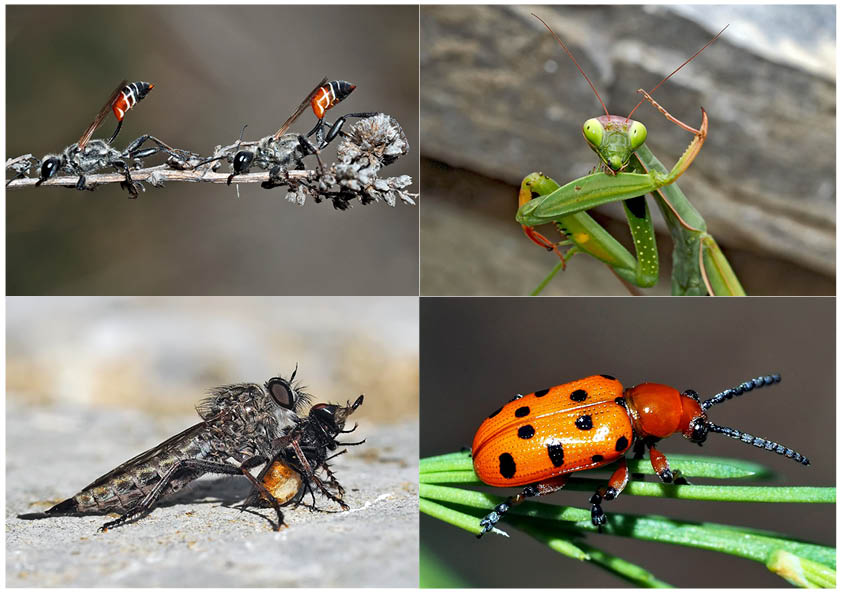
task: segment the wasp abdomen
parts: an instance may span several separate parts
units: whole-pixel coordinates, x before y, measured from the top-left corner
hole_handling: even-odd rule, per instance
[[[154,88],[154,84],[140,81],[128,84],[124,87],[115,101],[112,108],[116,118],[120,122],[124,117],[126,112],[143,99],[152,88]]]
[[[325,116],[325,112],[348,96],[357,87],[353,84],[342,80],[331,81],[321,87],[311,101],[312,108],[317,118],[321,119]]]

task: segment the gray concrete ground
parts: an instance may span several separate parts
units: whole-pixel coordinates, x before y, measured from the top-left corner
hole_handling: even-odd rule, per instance
[[[250,492],[246,479],[206,476],[135,523],[100,534],[96,530],[111,517],[97,516],[18,520],[18,514],[41,511],[67,497],[122,462],[196,422],[196,418],[160,420],[137,412],[80,406],[44,407],[7,399],[6,538],[6,585],[14,587],[368,587],[413,587],[418,585],[418,516],[417,493],[418,424],[414,421],[391,425],[375,425],[365,419],[353,436],[367,441],[336,459],[333,469],[347,491],[345,499],[352,509],[336,513],[312,512],[303,507],[284,510],[287,527],[276,533],[272,529],[273,511],[241,512],[233,507]],[[320,497],[318,507],[335,510],[336,506]]]

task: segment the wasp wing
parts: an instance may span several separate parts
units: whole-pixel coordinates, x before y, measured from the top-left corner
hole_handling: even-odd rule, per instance
[[[289,129],[292,124],[306,109],[310,104],[313,98],[326,83],[328,79],[325,76],[312,91],[307,96],[293,113],[284,123],[274,136],[274,139],[277,140]]]
[[[111,109],[116,99],[124,87],[128,84],[128,80],[122,80],[111,94],[106,102],[100,110],[96,117],[85,131],[77,143],[80,149],[85,147],[95,131],[105,118]]]

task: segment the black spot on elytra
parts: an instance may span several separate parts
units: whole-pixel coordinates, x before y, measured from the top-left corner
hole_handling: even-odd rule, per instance
[[[570,399],[575,402],[581,402],[587,399],[588,394],[585,390],[581,389],[577,389],[570,394]]]
[[[488,416],[489,419],[494,417],[501,412],[503,407],[498,408],[498,409]]]
[[[549,390],[550,389],[545,389],[537,391],[534,393],[535,397],[542,397],[548,394]]]
[[[628,448],[629,444],[629,440],[625,436],[621,436],[617,441],[615,446],[615,450],[619,452],[624,452]]]
[[[617,404],[624,408],[626,408],[626,402],[624,397],[618,397],[614,400],[616,404]]]
[[[506,452],[499,455],[500,473],[504,478],[510,479],[516,474],[516,464],[511,454]]]
[[[527,416],[530,412],[530,408],[525,406],[518,408],[515,412],[515,417],[519,418]]]
[[[563,446],[559,443],[553,443],[551,444],[547,444],[547,449],[549,457],[551,461],[555,467],[559,467],[563,465],[564,459],[564,455]]]
[[[625,201],[624,200],[625,204],[636,218],[641,219],[645,218],[646,210],[645,196],[639,196]]]
[[[605,458],[601,455],[597,454],[592,456],[592,462],[597,463],[599,463],[603,461],[604,459]]]
[[[590,415],[583,415],[576,419],[575,424],[578,429],[585,431],[593,429],[593,424],[592,419]]]
[[[602,377],[607,379],[610,380],[616,380],[616,378],[610,375],[605,374],[601,374]]]
[[[517,434],[519,438],[524,439],[528,439],[532,438],[535,434],[535,430],[533,426],[528,424],[518,428]]]

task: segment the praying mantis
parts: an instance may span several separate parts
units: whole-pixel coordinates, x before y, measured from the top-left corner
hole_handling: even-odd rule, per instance
[[[605,115],[587,120],[583,127],[584,139],[600,158],[600,171],[561,185],[542,173],[534,172],[525,177],[519,190],[519,208],[516,218],[529,238],[538,245],[557,254],[561,260],[532,294],[537,295],[574,254],[586,253],[604,262],[633,293],[636,287],[652,287],[657,282],[659,267],[655,235],[651,217],[644,195],[651,194],[663,216],[673,241],[672,295],[746,295],[733,270],[714,239],[708,232],[704,220],[675,182],[686,171],[700,151],[708,132],[708,117],[703,107],[701,124],[698,130],[675,118],[652,98],[651,93],[716,40],[724,29],[650,91],[638,90],[644,96],[627,117],[610,115],[597,90],[564,43],[543,19],[533,14],[553,35],[588,82],[605,111]],[[649,102],[669,121],[694,135],[690,144],[671,170],[667,170],[645,145],[647,131],[642,123],[630,117],[644,101]],[[588,214],[586,210],[614,201],[621,201],[628,221],[635,249],[635,257]],[[567,239],[555,244],[537,231],[533,226],[554,222]],[[568,246],[567,252],[561,253],[560,246]]]

